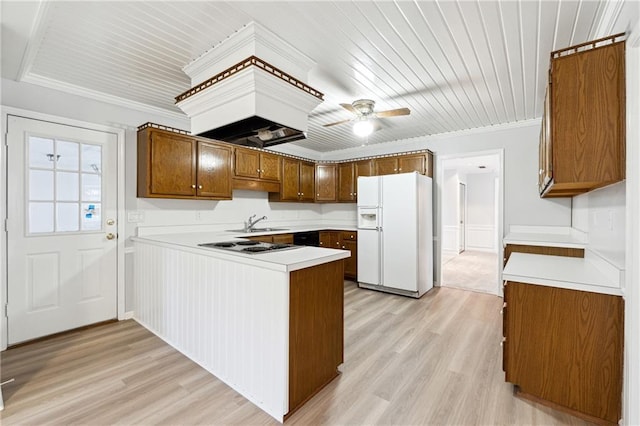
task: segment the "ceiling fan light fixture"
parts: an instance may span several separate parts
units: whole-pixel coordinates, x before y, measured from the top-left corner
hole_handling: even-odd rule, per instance
[[[360,120],[355,122],[353,126],[353,130],[354,134],[360,137],[364,137],[368,136],[373,132],[374,128],[372,121],[366,120]]]

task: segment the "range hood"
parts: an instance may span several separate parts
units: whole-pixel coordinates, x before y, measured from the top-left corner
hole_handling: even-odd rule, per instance
[[[213,139],[221,140],[239,145],[264,148],[288,142],[304,139],[306,138],[306,133],[295,129],[289,128],[257,116],[248,118],[203,132],[197,135]]]
[[[190,117],[192,134],[229,142],[241,145],[264,148],[305,138],[308,127],[308,114],[323,101],[323,94],[307,85],[300,77],[306,77],[315,64],[312,60],[258,24],[252,22],[183,68],[190,77],[194,87],[176,97],[176,104]]]

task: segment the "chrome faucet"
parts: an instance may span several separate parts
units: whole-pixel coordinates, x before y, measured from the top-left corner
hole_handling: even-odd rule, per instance
[[[257,216],[256,215],[255,213],[254,215],[250,216],[248,220],[244,222],[244,232],[248,232],[252,231],[254,227],[259,221],[267,219],[267,216],[264,216],[255,220],[252,219]]]

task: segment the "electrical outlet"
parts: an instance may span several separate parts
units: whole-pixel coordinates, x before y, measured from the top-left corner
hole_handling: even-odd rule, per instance
[[[200,211],[196,211],[195,214],[195,220],[197,221],[201,221],[202,219],[202,213]]]
[[[129,223],[134,223],[143,222],[144,220],[144,212],[136,211],[130,211],[129,213],[128,211],[127,219]]]

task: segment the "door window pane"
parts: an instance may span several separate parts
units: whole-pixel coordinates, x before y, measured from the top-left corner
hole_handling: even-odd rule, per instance
[[[79,144],[75,142],[57,141],[56,152],[57,156],[57,168],[60,169],[77,171],[79,168]]]
[[[79,229],[78,217],[79,217],[79,203],[56,203],[56,231],[61,232],[67,232],[78,231]]]
[[[101,157],[102,151],[101,146],[82,144],[82,172],[88,172],[101,173],[101,165],[102,161]]]
[[[82,174],[82,201],[101,201],[101,176],[92,174]]]
[[[56,197],[58,201],[79,201],[79,181],[78,183],[79,174],[70,172],[56,172]]]
[[[82,203],[82,230],[98,230],[102,229],[101,224],[101,204],[97,203]]]
[[[31,202],[29,205],[29,233],[41,233],[52,232],[54,231],[53,210],[53,203],[51,202],[46,203],[40,202]]]
[[[53,172],[44,170],[29,170],[29,200],[35,200],[52,201],[54,198],[54,185]]]
[[[54,148],[54,144],[52,139],[48,139],[30,136],[29,139],[29,167],[34,168],[41,168],[52,169],[53,167],[55,155]]]

